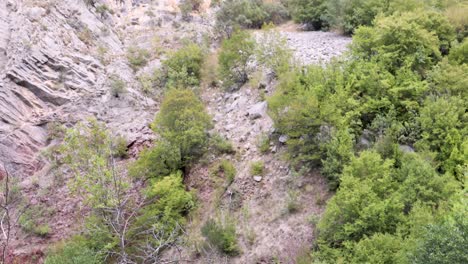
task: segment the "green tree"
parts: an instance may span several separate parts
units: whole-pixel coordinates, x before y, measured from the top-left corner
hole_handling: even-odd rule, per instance
[[[426,227],[425,234],[417,241],[417,245],[414,251],[410,254],[409,258],[411,263],[422,264],[435,264],[464,263],[468,263],[468,254],[466,251],[466,247],[468,240],[468,223],[466,209],[460,212],[456,212],[453,217],[447,218],[445,220],[438,223],[431,224]]]
[[[339,185],[339,179],[341,175],[343,169],[346,164],[350,161],[353,156],[353,140],[352,136],[347,129],[340,129],[333,135],[330,141],[324,144],[326,151],[325,157],[322,161],[322,171],[323,175],[327,177],[330,188],[334,191]]]
[[[179,88],[183,88],[193,86],[198,86],[200,82],[201,74],[201,69],[204,59],[204,54],[201,48],[197,45],[192,43],[187,45],[170,55],[168,59],[163,62],[163,69],[165,72],[167,80],[166,81],[166,87]]]
[[[375,59],[382,62],[390,72],[395,73],[400,67],[408,67],[422,74],[442,58],[439,48],[440,44],[438,37],[417,22],[418,15],[411,13],[404,13],[386,17],[381,17],[375,20],[375,27],[361,27],[356,30],[354,40],[352,46],[352,51],[355,56],[368,60]]]
[[[234,90],[239,88],[248,80],[247,69],[247,63],[253,54],[255,49],[255,42],[247,31],[236,31],[230,38],[223,41],[219,57],[220,73],[223,79],[223,84],[227,89]]]
[[[154,131],[160,135],[163,139],[168,141],[172,146],[180,151],[183,166],[188,165],[191,161],[203,153],[207,146],[208,138],[208,131],[212,126],[210,116],[207,114],[203,104],[191,90],[185,89],[172,89],[167,92],[161,106],[161,108],[152,125]]]
[[[186,191],[182,181],[182,173],[179,171],[173,173],[158,180],[154,180],[147,188],[144,195],[151,201],[157,198],[157,202],[151,203],[143,209],[137,219],[135,224],[136,232],[143,230],[150,230],[161,233],[160,239],[163,241],[169,237],[174,230],[181,231],[178,227],[183,225],[186,221],[184,217],[195,205],[194,198],[192,194]],[[159,241],[155,240],[156,246]]]
[[[169,175],[170,174],[181,168],[181,156],[180,149],[172,145],[168,142],[163,140],[155,141],[155,146],[151,148],[143,150],[139,155],[139,158],[131,165],[129,169],[129,173],[133,176],[137,177],[150,178],[156,178]]]
[[[327,0],[291,0],[288,6],[291,11],[291,15],[295,22],[308,24],[311,28],[315,30],[326,29],[328,25],[325,16],[327,9]]]

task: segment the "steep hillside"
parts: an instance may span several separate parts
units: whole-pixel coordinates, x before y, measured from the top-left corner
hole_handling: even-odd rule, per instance
[[[113,12],[99,10],[83,1],[69,0],[62,1],[0,0],[0,160],[18,184],[25,203],[33,207],[49,208],[39,218],[38,222],[49,225],[50,231],[43,237],[30,234],[16,226],[9,253],[35,262],[33,255],[42,256],[48,246],[73,234],[82,223],[81,215],[87,211],[79,199],[71,194],[66,184],[56,184],[61,174],[65,180],[71,176],[68,170],[55,169],[46,156],[60,142],[53,136],[58,123],[69,127],[92,116],[103,122],[112,133],[125,137],[129,151],[134,158],[142,147],[149,145],[155,137],[149,126],[157,112],[163,91],[144,93],[140,78],[160,67],[168,51],[177,50],[187,38],[201,44],[207,40],[214,40],[214,12],[206,2],[200,14],[194,14],[189,21],[182,19],[175,1],[103,1]],[[212,133],[217,132],[233,143],[237,154],[223,157],[232,161],[238,172],[233,184],[220,197],[222,206],[230,206],[234,198],[237,208],[233,216],[240,222],[241,244],[242,255],[231,260],[235,263],[268,263],[277,258],[285,263],[293,263],[295,258],[306,250],[314,237],[313,226],[307,220],[321,214],[329,194],[324,180],[320,176],[296,177],[283,157],[285,140],[275,133],[263,96],[271,94],[275,88],[275,80],[267,77],[258,88],[246,83],[238,92],[224,92],[220,88],[206,87],[199,92],[215,124]],[[283,33],[302,62],[307,63],[325,60],[342,53],[351,39],[330,33],[312,32],[292,32],[288,29]],[[200,163],[194,167],[187,178],[188,187],[197,189],[200,201],[199,218],[189,224],[188,231],[199,237],[200,223],[217,214],[214,202],[216,194],[210,182],[209,165]],[[147,49],[144,65],[132,68],[128,54],[131,49]],[[264,165],[264,175],[252,175],[250,168],[252,161],[262,161]],[[272,139],[263,154],[259,149],[259,143],[264,136]],[[116,79],[124,83],[124,91],[116,91]],[[214,163],[220,160],[216,155],[208,159]],[[211,50],[217,49],[218,43],[212,41]],[[185,252],[190,257],[194,255],[189,247]],[[198,259],[199,263],[207,263],[203,257]]]

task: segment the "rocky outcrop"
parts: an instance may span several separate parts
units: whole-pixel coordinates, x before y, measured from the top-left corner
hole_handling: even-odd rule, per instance
[[[37,153],[48,145],[46,127],[49,122],[57,121],[69,125],[93,115],[105,123],[117,133],[125,135],[130,143],[138,140],[144,141],[152,138],[148,125],[153,116],[152,110],[147,112],[144,108],[155,104],[141,95],[136,87],[133,72],[126,64],[123,44],[111,29],[103,31],[114,23],[110,17],[102,21],[100,17],[88,10],[83,1],[0,1],[0,159],[11,166],[13,170],[26,175],[31,175],[40,170],[47,163]],[[111,96],[107,78],[110,74],[115,74],[127,82],[127,92],[123,98],[116,99]],[[96,57],[97,46],[106,47],[108,53],[113,55],[113,59],[106,68]],[[147,103],[140,105],[141,100]]]

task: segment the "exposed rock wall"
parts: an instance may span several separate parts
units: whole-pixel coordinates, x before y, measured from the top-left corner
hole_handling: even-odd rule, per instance
[[[52,1],[0,0],[0,160],[15,171],[28,175],[40,170],[47,163],[37,155],[48,143],[46,125],[54,120],[69,125],[93,115],[105,122],[115,131],[127,137],[128,141],[146,140],[152,135],[146,125],[153,117],[150,111],[145,111],[144,107],[150,107],[154,105],[152,101],[144,98],[136,88],[133,72],[127,65],[123,45],[111,27],[114,22],[110,16],[104,18],[89,11],[83,1],[70,0],[62,1]],[[116,74],[127,83],[127,92],[123,97],[115,98],[110,95],[108,78],[109,74]],[[96,57],[98,46],[103,46],[113,58],[109,65],[104,66]],[[138,103],[145,100],[145,104]]]

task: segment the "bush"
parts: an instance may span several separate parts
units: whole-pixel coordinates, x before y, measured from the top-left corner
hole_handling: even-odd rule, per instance
[[[333,27],[342,29],[346,34],[352,34],[357,27],[362,26],[370,26],[376,16],[380,12],[384,12],[387,5],[385,1],[377,0],[343,0],[338,4],[341,6],[338,6],[331,1],[328,8],[328,21]]]
[[[208,141],[208,131],[212,126],[210,116],[207,114],[203,104],[191,90],[170,89],[167,93],[161,105],[160,111],[153,122],[152,127],[163,139],[168,141],[171,145],[179,150],[183,165],[188,165],[194,159],[200,156],[206,149]]]
[[[461,65],[464,64],[468,64],[468,38],[465,38],[463,42],[459,44],[452,48],[448,57],[451,64],[457,64]]]
[[[73,240],[65,242],[56,246],[52,251],[48,253],[45,259],[44,264],[99,264],[104,263],[97,253],[86,245],[84,238],[79,237],[75,237]]]
[[[223,41],[219,58],[221,76],[223,79],[223,83],[224,87],[230,90],[235,90],[241,87],[248,80],[247,69],[247,64],[254,51],[255,43],[249,33],[245,31],[237,31],[230,38]]]
[[[406,154],[402,159],[403,163],[400,168],[395,168],[392,160],[383,160],[377,152],[365,151],[357,158],[353,158],[349,165],[344,168],[340,186],[336,194],[329,202],[325,213],[318,226],[319,230],[319,245],[325,258],[330,257],[335,260],[341,255],[347,259],[354,250],[352,246],[354,242],[362,241],[362,246],[367,247],[366,238],[378,234],[397,235],[399,231],[408,230],[409,220],[412,211],[420,207],[429,208],[436,208],[452,198],[457,188],[450,175],[439,175],[429,163],[416,154]],[[394,252],[399,249],[396,244],[386,239],[380,242],[388,245],[388,250]],[[338,255],[330,254],[329,249],[339,251]],[[384,253],[375,251],[375,257]]]
[[[184,88],[193,86],[197,86],[200,84],[201,72],[201,68],[204,60],[203,57],[204,56],[203,52],[199,46],[195,44],[189,44],[170,55],[168,59],[163,62],[163,70],[165,77],[165,86],[171,88]]]
[[[350,161],[353,156],[353,139],[351,134],[346,130],[338,130],[333,136],[331,140],[323,145],[326,151],[325,157],[322,161],[322,174],[327,177],[330,189],[334,190],[338,188],[339,184],[339,180],[343,169],[346,164]]]
[[[114,144],[113,149],[114,154],[113,154],[115,157],[124,158],[128,157],[128,151],[127,153],[128,147],[127,141],[124,137],[120,136],[118,136],[114,139],[113,146]]]
[[[43,217],[44,212],[42,208],[35,206],[34,206],[25,210],[25,212],[19,217],[18,222],[23,231],[28,232],[26,233],[31,233],[40,237],[46,237],[48,236],[50,232],[50,228],[48,224],[42,224],[40,223],[38,218]]]
[[[446,59],[444,59],[429,72],[427,80],[429,81],[429,92],[433,95],[440,97],[449,96],[459,96],[462,98],[468,98],[468,89],[466,89],[466,83],[468,83],[468,75],[464,74],[468,71],[468,62],[460,65],[453,65]],[[451,54],[456,49],[452,49]]]
[[[250,164],[250,173],[252,176],[259,175],[263,175],[264,173],[264,165],[263,161],[255,161]]]
[[[202,234],[212,246],[215,246],[219,251],[231,256],[239,255],[240,251],[237,242],[236,228],[234,223],[230,222],[222,224],[210,219],[204,225],[201,230]]]
[[[270,139],[268,135],[261,135],[258,140],[258,147],[261,153],[265,153],[264,154],[268,152],[270,148]]]
[[[188,18],[187,17],[191,11],[199,11],[202,3],[203,3],[203,0],[181,0],[179,3],[179,8],[181,11],[183,17],[186,18]]]
[[[124,93],[126,93],[126,83],[116,75],[112,75],[109,79],[110,80],[111,94],[113,96],[117,98],[121,96]]]
[[[172,173],[181,168],[181,157],[180,150],[172,145],[168,141],[160,140],[155,142],[155,146],[149,149],[146,149],[141,152],[138,159],[130,166],[129,171],[130,175],[135,177],[150,178],[157,178],[168,175]]]
[[[438,37],[433,34],[418,21],[419,15],[412,13],[405,13],[383,18],[377,19],[375,23],[375,27],[360,27],[355,33],[355,38],[352,45],[353,54],[366,59],[376,59],[382,62],[390,72],[395,73],[401,68],[408,67],[422,74],[441,59],[441,53],[439,49],[441,43]]]
[[[212,168],[212,174],[219,175],[221,172],[227,181],[228,185],[229,185],[233,182],[237,172],[235,167],[234,166],[229,160],[223,159]]]
[[[413,252],[411,252],[409,258],[411,263],[421,264],[460,263],[468,263],[468,254],[466,251],[466,242],[468,239],[468,222],[466,218],[466,211],[464,211],[455,213],[453,219],[448,218],[443,221],[426,226],[423,235],[419,240]]]
[[[225,33],[229,36],[233,29],[238,27],[247,28],[261,28],[263,24],[271,22],[278,24],[286,21],[289,17],[288,11],[282,4],[275,2],[264,3],[262,0],[227,0],[222,3],[220,8],[216,15],[216,27],[223,33]]]
[[[291,15],[293,19],[296,23],[300,23],[307,24],[309,29],[317,30],[324,29],[328,28],[328,23],[326,20],[325,16],[327,9],[327,0],[291,0],[288,7],[291,11]]]
[[[148,61],[150,54],[147,50],[141,48],[135,47],[130,47],[127,52],[127,58],[133,70],[137,70],[137,69],[145,66],[148,62]]]
[[[165,236],[171,236],[170,232],[175,229],[179,225],[183,225],[185,222],[185,217],[191,209],[195,207],[194,197],[191,193],[186,191],[182,179],[182,173],[178,171],[162,178],[163,179],[157,179],[151,182],[146,191],[146,195],[149,199],[153,199],[157,198],[157,202],[150,204],[143,209],[141,216],[139,216],[135,226],[153,225],[157,227],[156,230],[165,230]],[[158,219],[157,223],[155,223],[154,219]]]

